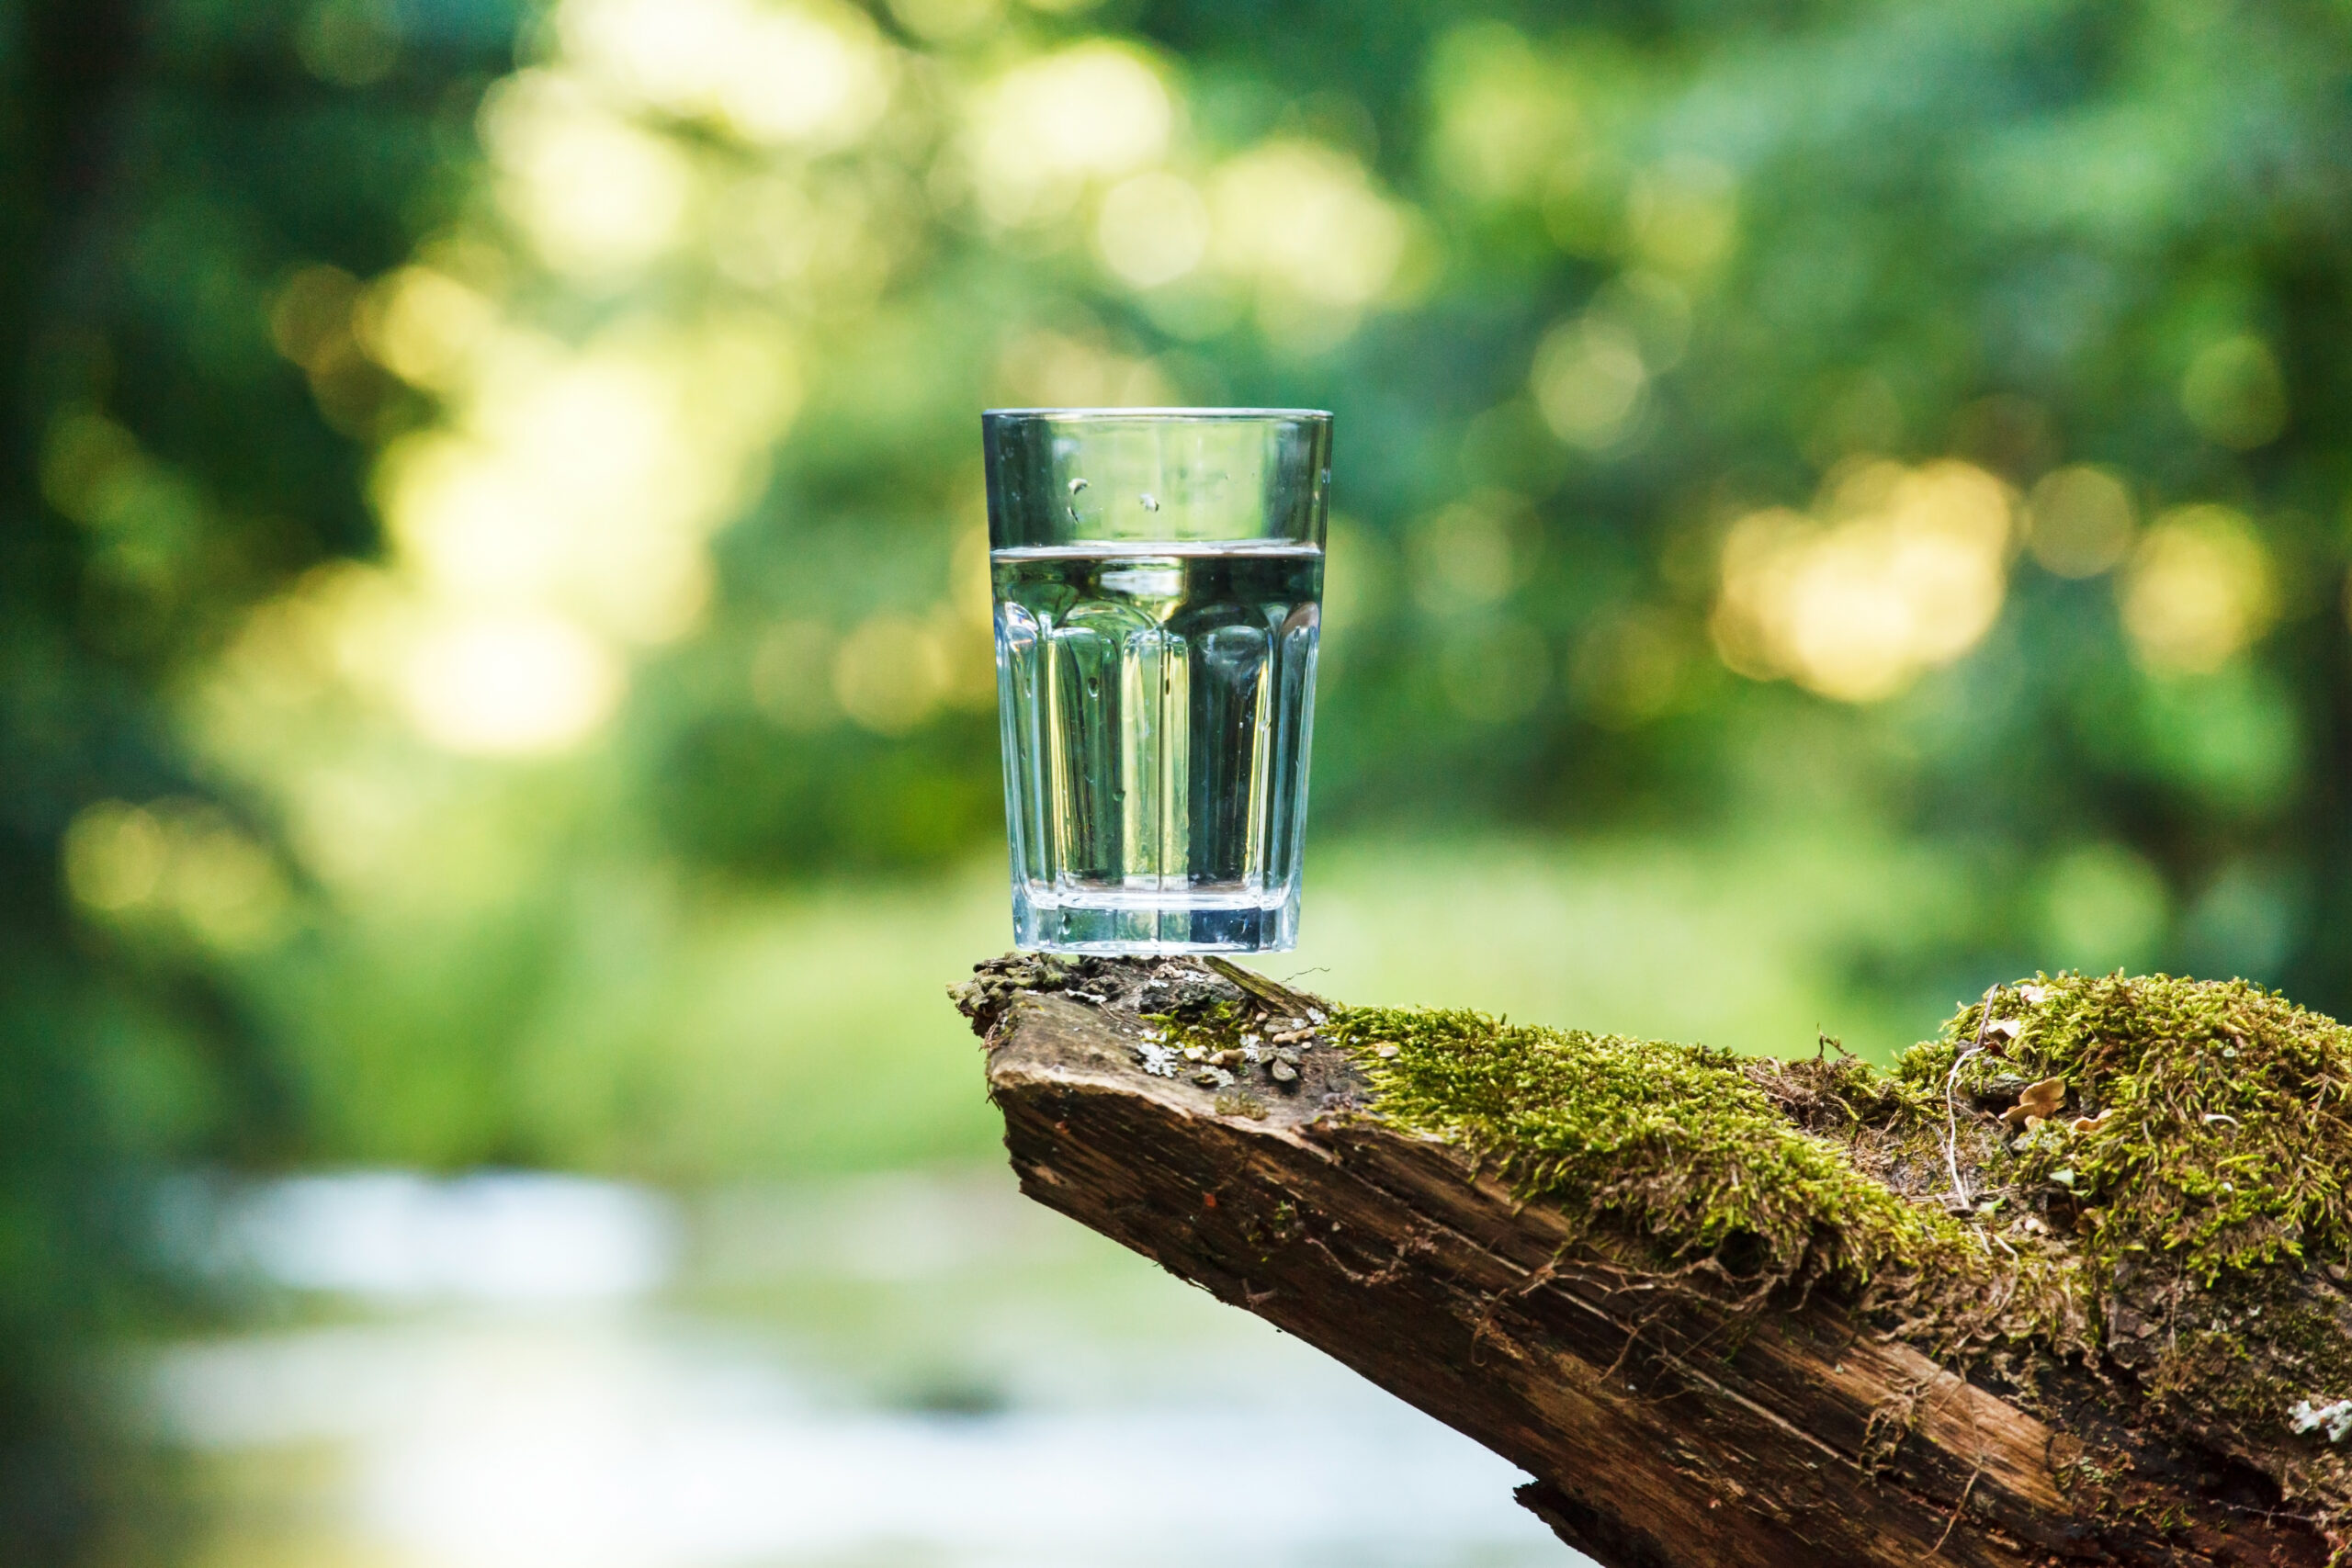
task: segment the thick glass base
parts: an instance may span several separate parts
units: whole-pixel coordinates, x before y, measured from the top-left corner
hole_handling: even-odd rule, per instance
[[[1198,891],[1073,890],[1041,887],[1017,881],[1013,886],[1015,944],[1019,949],[1108,954],[1157,954],[1205,952],[1234,953],[1290,951],[1296,943],[1298,900],[1296,893]]]

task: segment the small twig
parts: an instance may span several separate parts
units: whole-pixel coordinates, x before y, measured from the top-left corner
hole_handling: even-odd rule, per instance
[[[1922,1560],[1931,1559],[1939,1553],[1961,1517],[1978,1480],[1984,1472],[1986,1456],[1973,1405],[1970,1410],[1972,1431],[1977,1433],[1979,1444],[1975,1465],[1939,1537]]]
[[[1204,955],[1203,963],[1272,1011],[1295,1017],[1304,1022],[1310,1008],[1316,1005],[1315,1000],[1262,975],[1242,967],[1214,954]]]
[[[1962,1068],[1984,1051],[1992,1018],[1992,1004],[2001,987],[1997,983],[1988,988],[1981,1004],[1980,1023],[1973,1043],[1957,1057],[1947,1077],[1946,1089],[1947,1113],[1947,1133],[1945,1149],[1955,1203],[1962,1207],[1973,1207],[1973,1199],[1961,1174],[1957,1155],[1956,1084]]]

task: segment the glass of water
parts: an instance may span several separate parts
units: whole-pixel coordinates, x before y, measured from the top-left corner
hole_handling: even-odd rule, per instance
[[[1105,953],[1289,950],[1296,939],[1330,446],[1330,414],[1294,410],[998,410],[983,414],[1004,774],[1017,946]]]

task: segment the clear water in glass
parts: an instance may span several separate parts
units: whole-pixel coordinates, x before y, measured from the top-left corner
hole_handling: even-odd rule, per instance
[[[1104,952],[1288,949],[1295,941],[1323,555],[1317,546],[1261,539],[1216,543],[1131,543],[1001,548],[991,553],[1017,944],[1024,948]]]

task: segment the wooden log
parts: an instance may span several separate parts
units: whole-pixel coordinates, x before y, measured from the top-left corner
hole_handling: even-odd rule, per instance
[[[1758,1296],[1720,1269],[1661,1269],[1643,1249],[1520,1190],[1458,1144],[1384,1121],[1363,1055],[1330,1043],[1323,1003],[1233,968],[1189,961],[1044,960],[986,964],[957,998],[988,1043],[987,1080],[1023,1192],[1318,1348],[1510,1461],[1534,1478],[1518,1495],[1566,1542],[1610,1568],[1860,1564],[2326,1564],[2344,1542],[2302,1460],[2252,1454],[2148,1415],[2149,1396],[2118,1362],[2041,1357],[2030,1378],[1996,1355],[1953,1363],[1833,1281]],[[1255,1066],[1175,1055],[1167,1018],[1217,1006],[1247,1024]],[[1273,1038],[1289,1022],[1309,1027],[1278,1047]]]

